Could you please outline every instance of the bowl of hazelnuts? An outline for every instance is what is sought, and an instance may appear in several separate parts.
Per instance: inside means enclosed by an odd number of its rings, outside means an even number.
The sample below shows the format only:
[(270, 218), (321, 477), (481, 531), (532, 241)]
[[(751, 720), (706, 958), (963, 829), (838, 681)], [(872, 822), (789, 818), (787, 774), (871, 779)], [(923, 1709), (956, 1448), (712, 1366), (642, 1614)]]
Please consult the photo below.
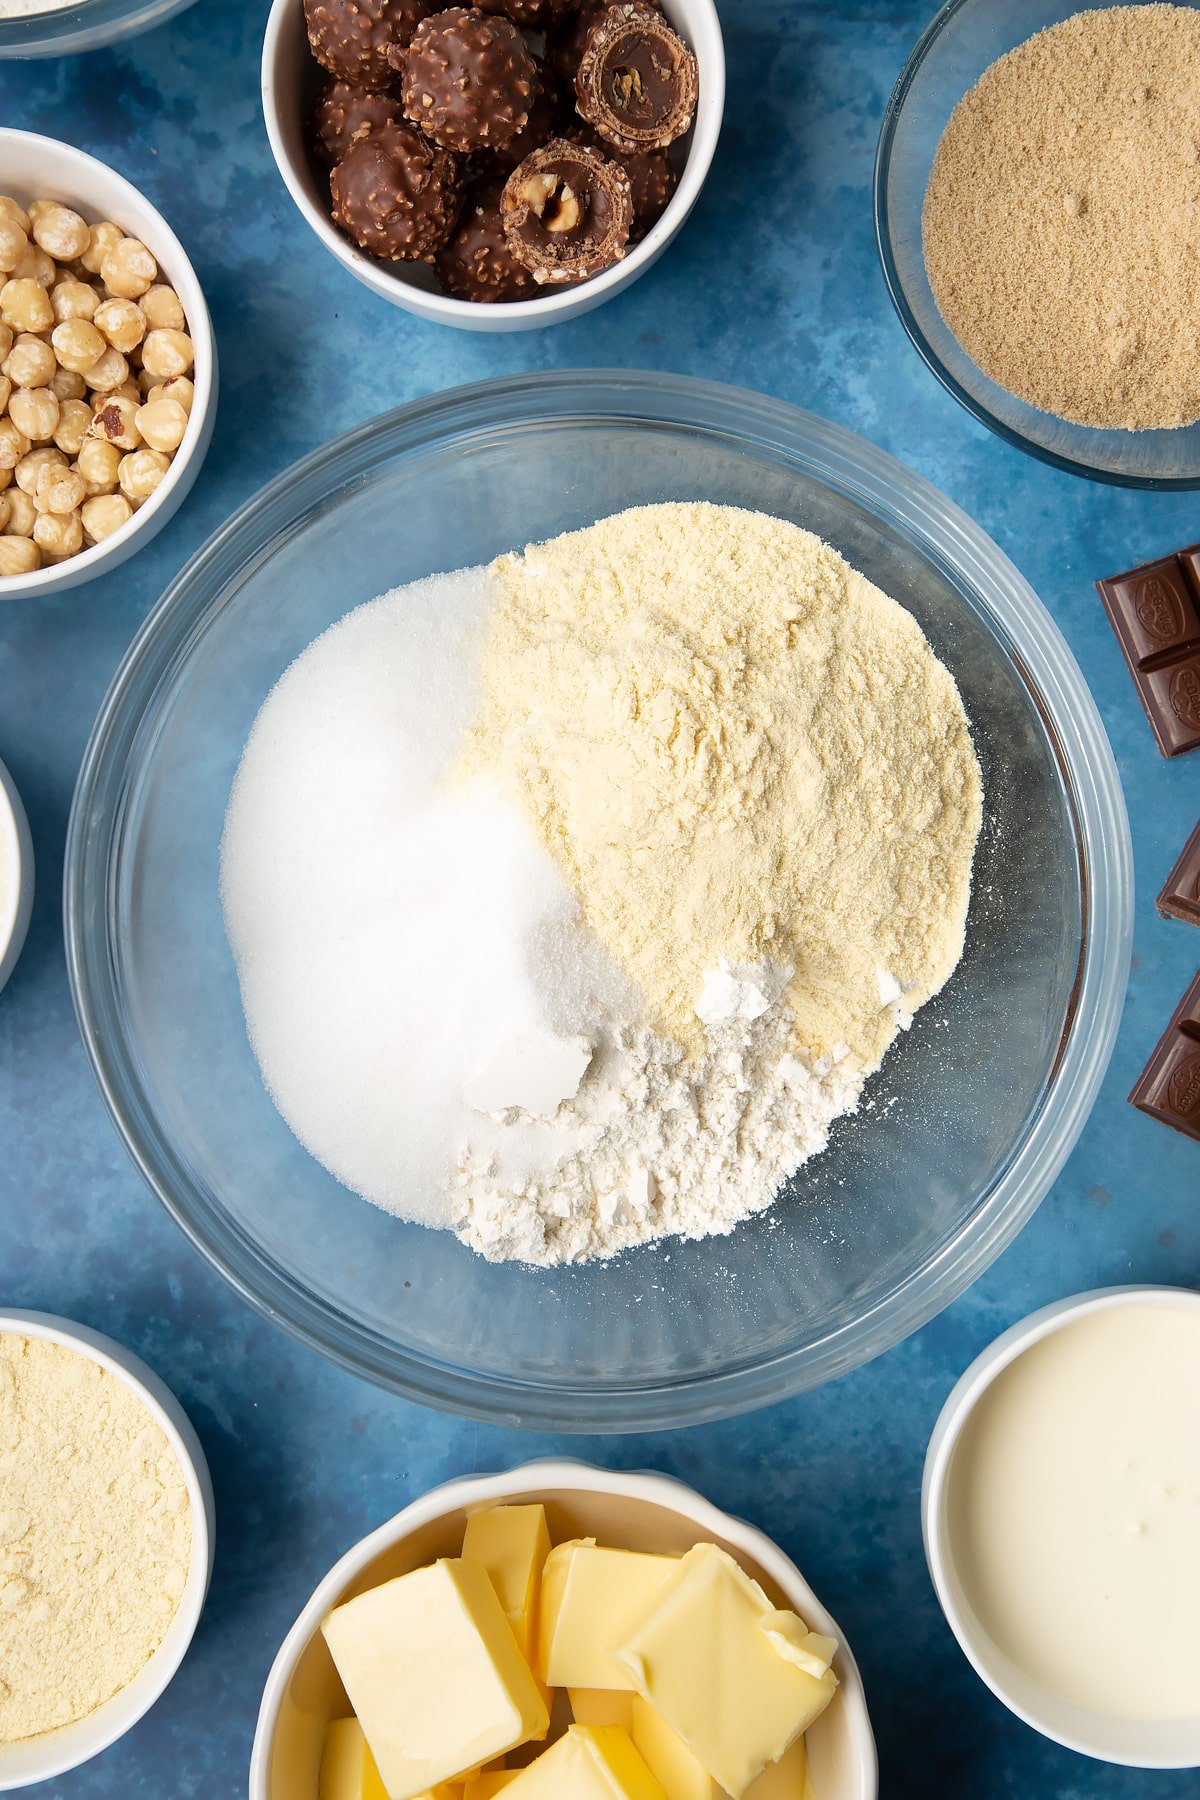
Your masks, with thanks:
[(106, 165), (57, 139), (0, 128), (0, 602), (72, 588), (123, 562), (162, 528), (191, 489), (212, 438), (217, 396), (216, 346), (202, 289), (180, 242), (143, 195)]
[(263, 105), (273, 153), (294, 201), (318, 238), (356, 278), (393, 303), (426, 318), (468, 329), (509, 330), (542, 326), (588, 310), (638, 279), (679, 231), (697, 198), (715, 151), (724, 101), (724, 51), (714, 0), (487, 0), (446, 7), (438, 0), (274, 0), (267, 25), (262, 72)]

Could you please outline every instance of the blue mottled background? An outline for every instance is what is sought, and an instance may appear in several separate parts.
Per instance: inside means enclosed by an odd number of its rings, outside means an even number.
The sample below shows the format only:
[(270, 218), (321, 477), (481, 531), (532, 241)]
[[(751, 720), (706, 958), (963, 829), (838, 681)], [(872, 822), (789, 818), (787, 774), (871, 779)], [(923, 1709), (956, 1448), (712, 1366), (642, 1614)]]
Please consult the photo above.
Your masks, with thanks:
[(669, 1469), (769, 1530), (800, 1562), (845, 1628), (863, 1665), (889, 1797), (1180, 1797), (1197, 1793), (1196, 1775), (1149, 1775), (1098, 1766), (1045, 1743), (1007, 1714), (969, 1671), (937, 1609), (920, 1552), (918, 1497), (923, 1448), (940, 1403), (965, 1363), (997, 1332), (1031, 1308), (1070, 1291), (1124, 1279), (1194, 1283), (1200, 1273), (1200, 1148), (1133, 1112), (1123, 1098), (1200, 956), (1200, 930), (1156, 918), (1152, 899), (1200, 807), (1200, 756), (1160, 761), (1090, 584), (1091, 578), (1200, 536), (1200, 498), (1123, 493), (1057, 474), (1006, 447), (954, 406), (911, 352), (884, 294), (873, 243), (868, 182), (879, 119), (891, 84), (930, 10), (927, 0), (724, 0), (731, 80), (726, 126), (708, 188), (681, 239), (645, 280), (595, 314), (543, 333), (495, 338), (424, 326), (369, 295), (314, 245), (274, 172), (258, 107), (258, 51), (267, 0), (202, 0), (185, 15), (117, 53), (0, 68), (0, 121), (70, 138), (145, 188), (183, 237), (209, 295), (221, 348), (223, 394), (214, 447), (190, 501), (150, 548), (117, 574), (60, 599), (0, 607), (0, 749), (28, 804), (40, 871), (34, 924), (22, 962), (0, 1001), (0, 1302), (62, 1311), (119, 1337), (151, 1361), (187, 1404), (211, 1459), (221, 1517), (213, 1591), (194, 1646), (169, 1694), (121, 1745), (40, 1792), (70, 1800), (223, 1800), (242, 1793), (261, 1682), (284, 1631), (322, 1572), (354, 1539), (435, 1481), (548, 1452), (554, 1441), (442, 1418), (381, 1394), (329, 1366), (253, 1315), (192, 1252), (137, 1178), (111, 1130), (83, 1061), (68, 994), (60, 927), (61, 852), (76, 768), (96, 708), (127, 641), (171, 574), (230, 512), (296, 456), (390, 404), (497, 372), (580, 364), (665, 367), (761, 388), (855, 427), (922, 471), (981, 521), (1028, 576), (1064, 629), (1104, 712), (1131, 805), (1139, 887), (1134, 973), (1122, 1031), (1100, 1102), (1062, 1179), (1020, 1239), (966, 1297), (901, 1348), (832, 1387), (752, 1417), (666, 1436), (569, 1442), (568, 1449), (610, 1464)]

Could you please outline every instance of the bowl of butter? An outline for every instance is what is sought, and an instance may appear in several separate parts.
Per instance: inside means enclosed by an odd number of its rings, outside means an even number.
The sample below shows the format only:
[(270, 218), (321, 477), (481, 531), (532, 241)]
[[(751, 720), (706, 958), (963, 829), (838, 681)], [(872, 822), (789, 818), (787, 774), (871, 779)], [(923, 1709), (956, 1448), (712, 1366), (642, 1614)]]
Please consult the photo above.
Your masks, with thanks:
[(859, 1671), (837, 1627), (797, 1569), (769, 1539), (671, 1478), (551, 1461), (449, 1483), (422, 1497), (351, 1549), (320, 1583), (284, 1641), (266, 1683), (252, 1754), (249, 1800), (534, 1800), (848, 1800), (876, 1800), (877, 1760)]

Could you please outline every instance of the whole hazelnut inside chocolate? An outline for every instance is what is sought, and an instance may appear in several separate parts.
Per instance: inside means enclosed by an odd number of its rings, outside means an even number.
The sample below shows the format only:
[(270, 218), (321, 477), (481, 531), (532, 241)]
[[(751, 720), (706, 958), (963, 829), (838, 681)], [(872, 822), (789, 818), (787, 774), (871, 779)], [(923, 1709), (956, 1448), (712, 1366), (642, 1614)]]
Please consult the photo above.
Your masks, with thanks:
[(430, 16), (416, 30), (405, 58), (401, 89), (407, 118), (437, 145), (464, 154), (504, 147), (525, 128), (538, 91), (537, 66), (523, 35), (508, 18), (493, 16), (475, 7), (458, 6)]
[(589, 278), (623, 257), (632, 222), (630, 182), (623, 169), (589, 146), (558, 138), (530, 155), (509, 175), (501, 197), (501, 215), (506, 237), (515, 256), (529, 268), (538, 284), (563, 284)]

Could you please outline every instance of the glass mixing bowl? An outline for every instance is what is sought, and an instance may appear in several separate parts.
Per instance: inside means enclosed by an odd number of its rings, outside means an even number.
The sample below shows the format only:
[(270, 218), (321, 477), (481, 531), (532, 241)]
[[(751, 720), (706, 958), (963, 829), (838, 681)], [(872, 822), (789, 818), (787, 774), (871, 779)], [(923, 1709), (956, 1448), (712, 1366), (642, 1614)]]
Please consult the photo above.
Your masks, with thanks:
[(139, 34), (161, 24), (193, 4), (195, 0), (78, 0), (72, 5), (0, 20), (0, 58), (27, 58), (87, 52)]
[[(84, 1040), (103, 1094), (133, 1158), (182, 1228), (250, 1302), (341, 1363), (414, 1398), (471, 1414), (561, 1430), (627, 1430), (685, 1423), (762, 1403), (825, 1380), (886, 1349), (954, 1298), (1001, 1250), (1038, 1205), (1080, 1130), (1112, 1048), (1129, 960), (1132, 887), (1128, 833), (1116, 770), (1096, 709), (1061, 636), (1030, 589), (993, 543), (931, 486), (847, 431), (764, 397), (671, 376), (598, 372), (504, 378), (392, 411), (316, 452), (272, 484), (216, 533), (169, 588), (135, 639), (103, 706), (86, 753), (69, 828), (65, 898), (69, 967)], [(692, 497), (763, 509), (815, 530), (916, 615), (959, 683), (974, 729), (987, 793), (964, 960), (948, 985), (891, 1051), (860, 1116), (836, 1124), (828, 1151), (799, 1172), (775, 1207), (724, 1238), (641, 1247), (609, 1262), (549, 1270), (486, 1263), (448, 1234), (402, 1224), (344, 1190), (295, 1140), (264, 1092), (247, 1038), (218, 898), (218, 847), (230, 784), (251, 723), (277, 676), (312, 638), (357, 603), (428, 572), (476, 562), (636, 503)]]
[[(902, 323), (927, 366), (966, 409), (1008, 442), (1067, 471), (1118, 484), (1151, 488), (1200, 487), (1200, 424), (1176, 430), (1116, 431), (1074, 424), (1033, 408), (992, 381), (969, 357), (941, 318), (927, 277), (922, 248), (922, 209), (934, 154), (952, 110), (992, 62), (1039, 31), (1081, 11), (1084, 0), (949, 0), (931, 21), (902, 70), (884, 115), (877, 152), (874, 186), (876, 236), (886, 283)], [(1180, 0), (1183, 5), (1200, 5), (1200, 0)]]

